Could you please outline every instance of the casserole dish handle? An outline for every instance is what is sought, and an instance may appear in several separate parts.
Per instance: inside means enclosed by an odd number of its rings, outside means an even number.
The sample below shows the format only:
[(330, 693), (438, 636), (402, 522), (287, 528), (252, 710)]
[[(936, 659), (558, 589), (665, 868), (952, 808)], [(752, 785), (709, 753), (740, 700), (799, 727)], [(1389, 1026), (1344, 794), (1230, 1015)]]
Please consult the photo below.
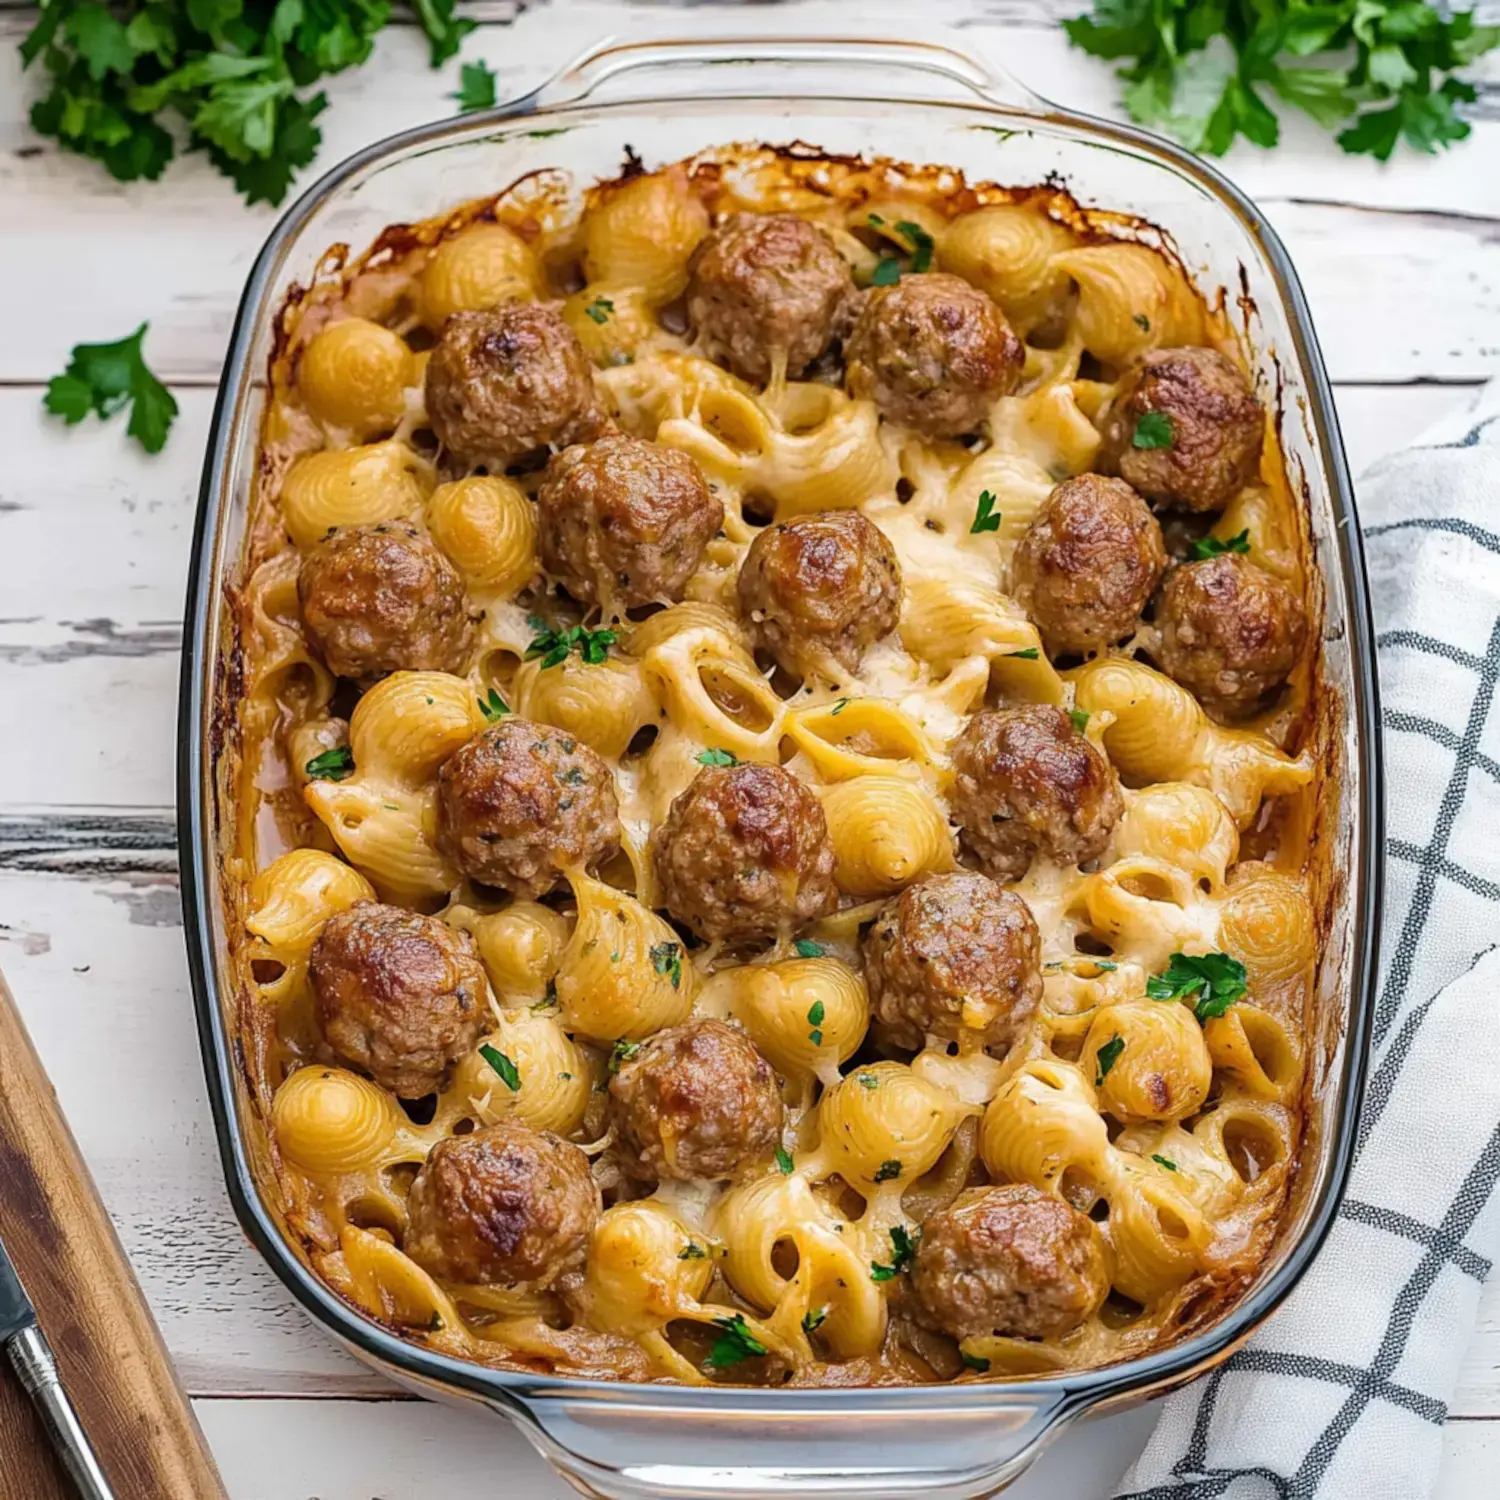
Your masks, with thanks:
[[(764, 75), (765, 64), (784, 64), (789, 70), (811, 69), (830, 76), (832, 93), (860, 93), (856, 83), (863, 69), (924, 74), (926, 79), (943, 78), (993, 106), (1031, 112), (1050, 109), (1051, 105), (1008, 72), (988, 61), (939, 43), (854, 36), (757, 36), (635, 41), (607, 38), (591, 48), (521, 103), (532, 112), (576, 103), (600, 93), (628, 93), (632, 75), (670, 68), (697, 68), (699, 85), (722, 79), (724, 93), (748, 92), (754, 94), (773, 92), (775, 82)], [(739, 88), (734, 63), (757, 64), (761, 70), (748, 90)], [(505, 106), (504, 113), (512, 114), (516, 106)], [(703, 93), (721, 91), (704, 86)]]
[(1066, 1390), (1009, 1392), (1004, 1385), (970, 1383), (952, 1386), (868, 1390), (861, 1404), (824, 1400), (816, 1390), (789, 1392), (726, 1387), (710, 1393), (673, 1391), (664, 1410), (661, 1386), (643, 1396), (630, 1387), (529, 1392), (522, 1411), (508, 1407), (549, 1459), (582, 1491), (611, 1500), (695, 1500), (699, 1497), (750, 1500), (793, 1494), (835, 1500), (967, 1499), (1000, 1491), (1020, 1476), (1077, 1411)]

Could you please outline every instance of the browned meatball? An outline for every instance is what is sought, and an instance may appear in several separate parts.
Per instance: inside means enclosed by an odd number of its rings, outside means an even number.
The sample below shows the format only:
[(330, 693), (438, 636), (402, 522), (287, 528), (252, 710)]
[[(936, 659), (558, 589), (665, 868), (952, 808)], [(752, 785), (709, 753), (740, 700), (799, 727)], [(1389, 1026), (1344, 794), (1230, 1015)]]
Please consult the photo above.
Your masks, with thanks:
[(488, 311), (458, 313), (449, 318), (426, 369), (426, 403), (429, 422), (443, 446), (463, 463), (499, 472), (541, 447), (559, 448), (592, 438), (605, 424), (594, 386), (593, 365), (576, 336), (553, 307), (517, 301)]
[(722, 525), (723, 511), (697, 464), (687, 453), (618, 432), (590, 444), (571, 447), (552, 459), (536, 500), (542, 561), (574, 598), (589, 604), (624, 607), (680, 601), (687, 581), (700, 564), (706, 545)]
[(938, 438), (962, 436), (981, 428), (994, 401), (1010, 393), (1019, 381), (1025, 350), (989, 295), (954, 274), (932, 273), (903, 276), (896, 284), (871, 290), (846, 344), (847, 382), (852, 395), (873, 400), (885, 417)]
[(886, 903), (863, 941), (863, 947), (872, 1013), (895, 1046), (918, 1051), (928, 1032), (953, 1041), (965, 1033), (977, 1034), (985, 1046), (1008, 1046), (1030, 1018), (1042, 993), (1040, 932), (1026, 902), (985, 875), (965, 872), (927, 876)]
[(1196, 511), (1219, 511), (1257, 475), (1264, 434), (1264, 411), (1239, 368), (1225, 356), (1209, 348), (1187, 347), (1150, 352), (1124, 379), (1104, 423), (1100, 467), (1121, 476), (1143, 494), (1161, 504)]
[(404, 1252), (435, 1277), (462, 1284), (546, 1287), (583, 1261), (587, 1238), (601, 1210), (601, 1199), (586, 1156), (575, 1144), (508, 1121), (442, 1140), (432, 1150), (412, 1183), (407, 1203), (409, 1217), (402, 1244)]
[(298, 591), (304, 623), (311, 642), (334, 674), (366, 684), (397, 670), (459, 671), (472, 637), (463, 579), (449, 561), (418, 528), (407, 522), (393, 521), (335, 530), (305, 557), (298, 577)]
[(799, 517), (767, 528), (754, 539), (738, 576), (738, 602), (754, 639), (786, 670), (802, 677), (820, 669), (827, 674), (830, 659), (853, 671), (866, 648), (897, 627), (902, 597), (901, 569), (893, 547), (880, 530), (856, 510), (833, 510)]
[(444, 762), (439, 772), (438, 845), (469, 878), (535, 899), (562, 884), (566, 873), (599, 865), (619, 850), (620, 828), (613, 778), (607, 765), (592, 749), (564, 731), (510, 716), (484, 730)]
[(837, 901), (833, 875), (835, 860), (824, 814), (817, 797), (792, 774), (777, 766), (746, 764), (725, 768), (705, 767), (673, 803), (654, 840), (654, 861), (662, 901), (672, 916), (706, 939), (747, 940), (775, 935), (780, 928), (800, 925), (832, 910)]
[(717, 1180), (732, 1177), (758, 1159), (768, 1157), (780, 1141), (784, 1107), (773, 1070), (742, 1030), (720, 1020), (697, 1018), (655, 1034), (621, 1065), (609, 1086), (609, 1119), (614, 1126), (622, 1170), (637, 1180), (686, 1179)]
[(1257, 710), (1272, 691), (1285, 682), (1300, 657), (1306, 638), (1306, 618), (1301, 599), (1287, 584), (1242, 556), (1227, 554), (1177, 567), (1169, 574), (1156, 609), (1160, 665), (1173, 678), (1194, 693), (1209, 712), (1220, 718), (1241, 718)]
[(450, 1065), (473, 1049), (488, 1018), (486, 978), (470, 935), (439, 920), (392, 906), (365, 901), (329, 918), (312, 948), (309, 967), (318, 1020), (326, 1043), (342, 1061), (369, 1074), (376, 1082), (402, 1098), (421, 1098), (445, 1082)]
[(910, 1274), (910, 1289), (919, 1320), (959, 1340), (995, 1334), (1028, 1338), (1058, 1337), (1076, 1328), (1100, 1307), (1109, 1291), (1109, 1279), (1100, 1238), (1087, 1215), (1027, 1183), (964, 1190), (951, 1206), (927, 1218)]
[(770, 380), (774, 354), (784, 353), (786, 374), (795, 377), (822, 354), (838, 332), (843, 309), (854, 290), (848, 266), (822, 229), (796, 215), (739, 213), (717, 226), (699, 245), (691, 261), (687, 301), (688, 315), (704, 351), (747, 380), (762, 385)]
[(1076, 864), (1100, 855), (1124, 807), (1113, 768), (1059, 708), (1037, 705), (975, 714), (952, 750), (955, 777), (949, 799), (965, 845), (989, 872), (1004, 881), (1021, 878), (1039, 851), (1065, 864)]
[(1012, 558), (1012, 592), (1037, 626), (1051, 655), (1100, 651), (1130, 633), (1161, 579), (1167, 560), (1161, 529), (1138, 494), (1123, 481), (1086, 473), (1064, 481), (1053, 490), (1033, 520)]

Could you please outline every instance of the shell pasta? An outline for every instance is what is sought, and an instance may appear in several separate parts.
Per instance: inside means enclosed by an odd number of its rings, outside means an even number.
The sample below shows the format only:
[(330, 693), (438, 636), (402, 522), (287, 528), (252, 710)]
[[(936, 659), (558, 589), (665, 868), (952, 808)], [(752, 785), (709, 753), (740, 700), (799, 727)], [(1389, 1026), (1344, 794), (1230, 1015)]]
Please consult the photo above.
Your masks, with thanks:
[(1335, 767), (1319, 737), (1319, 587), (1271, 422), (1228, 321), (1146, 226), (1045, 188), (968, 184), (952, 169), (730, 146), (588, 187), (545, 173), (388, 240), (289, 294), (275, 351), (238, 606), (239, 688), (222, 773), (238, 801), (225, 867), (227, 925), (242, 981), (238, 1038), (264, 1130), (264, 1183), (305, 1260), (344, 1299), (412, 1341), (494, 1367), (639, 1381), (849, 1384), (1021, 1378), (1098, 1366), (1155, 1350), (1210, 1323), (1252, 1282), (1276, 1235), (1300, 1152), (1323, 931), (1318, 802)]

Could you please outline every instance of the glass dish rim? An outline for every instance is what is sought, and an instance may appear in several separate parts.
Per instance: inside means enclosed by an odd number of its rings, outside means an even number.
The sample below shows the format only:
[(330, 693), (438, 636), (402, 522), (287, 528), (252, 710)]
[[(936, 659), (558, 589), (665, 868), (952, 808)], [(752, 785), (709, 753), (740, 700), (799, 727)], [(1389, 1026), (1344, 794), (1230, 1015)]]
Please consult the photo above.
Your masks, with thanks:
[[(1296, 356), (1308, 378), (1308, 413), (1334, 516), (1338, 569), (1348, 602), (1352, 692), (1343, 723), (1354, 735), (1360, 799), (1353, 813), (1361, 854), (1343, 903), (1353, 926), (1338, 1110), (1323, 1126), (1331, 1141), (1326, 1169), (1302, 1231), (1277, 1267), (1257, 1281), (1213, 1326), (1165, 1349), (1113, 1365), (1028, 1379), (920, 1385), (769, 1389), (735, 1385), (701, 1388), (498, 1369), (427, 1350), (396, 1335), (340, 1300), (293, 1252), (262, 1201), (242, 1137), (230, 1042), (219, 1002), (210, 903), (218, 899), (205, 796), (205, 717), (215, 663), (207, 654), (223, 580), (215, 568), (232, 443), (242, 403), (258, 377), (250, 362), (272, 281), (309, 219), (334, 193), (381, 161), (421, 147), (480, 140), (499, 124), (543, 114), (549, 118), (646, 105), (670, 108), (700, 101), (797, 102), (809, 96), (769, 91), (670, 91), (599, 102), (585, 94), (552, 104), (546, 95), (577, 68), (574, 64), (527, 94), (483, 112), (421, 124), (365, 146), (326, 172), (281, 216), (258, 254), (238, 307), (210, 427), (190, 556), (179, 700), (177, 776), (178, 844), (190, 979), (214, 1129), (228, 1193), (241, 1227), (280, 1281), (315, 1322), (371, 1359), (425, 1385), (459, 1391), (523, 1415), (527, 1396), (585, 1396), (664, 1409), (732, 1401), (743, 1411), (817, 1411), (944, 1402), (966, 1406), (1052, 1398), (1057, 1422), (1099, 1403), (1181, 1382), (1218, 1362), (1252, 1334), (1292, 1291), (1325, 1241), (1339, 1207), (1353, 1158), (1373, 1021), (1383, 877), (1383, 776), (1372, 614), (1358, 518), (1328, 379), (1299, 280), (1280, 239), (1245, 194), (1220, 172), (1181, 147), (1135, 127), (1068, 110), (1023, 89), (1026, 104), (1004, 102), (963, 76), (980, 100), (839, 93), (839, 102), (934, 106), (1063, 127), (1143, 154), (1197, 184), (1235, 217), (1262, 257), (1281, 299)], [(748, 68), (792, 59), (761, 55), (742, 59)], [(796, 59), (813, 66), (839, 60), (828, 52)], [(795, 43), (831, 48), (833, 37), (798, 37)], [(698, 40), (660, 38), (652, 45), (693, 47)], [(903, 40), (899, 46), (925, 48), (969, 61), (963, 54)], [(879, 40), (864, 36), (856, 44), (879, 49)]]

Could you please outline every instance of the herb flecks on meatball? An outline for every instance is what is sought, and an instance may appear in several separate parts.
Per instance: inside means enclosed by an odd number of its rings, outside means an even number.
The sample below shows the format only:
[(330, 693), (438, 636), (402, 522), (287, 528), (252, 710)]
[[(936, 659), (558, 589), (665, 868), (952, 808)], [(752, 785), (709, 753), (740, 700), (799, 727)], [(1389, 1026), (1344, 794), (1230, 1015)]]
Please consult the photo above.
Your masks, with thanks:
[(605, 426), (595, 389), (593, 365), (576, 336), (553, 306), (515, 302), (487, 311), (458, 313), (449, 318), (428, 362), (425, 379), (428, 420), (444, 448), (462, 463), (500, 472), (541, 448), (560, 448), (592, 438)]
[(1122, 480), (1084, 473), (1056, 486), (1033, 519), (1011, 562), (1011, 591), (1040, 631), (1050, 656), (1097, 652), (1131, 634), (1166, 569), (1167, 557), (1160, 527), (1139, 495)]
[(333, 674), (367, 685), (398, 670), (460, 671), (472, 639), (468, 601), (462, 579), (451, 563), (417, 527), (408, 522), (390, 521), (335, 530), (306, 555), (298, 576), (298, 594), (307, 635)]
[(567, 874), (595, 867), (618, 851), (620, 836), (617, 800), (610, 768), (594, 751), (566, 731), (509, 716), (480, 733), (444, 762), (439, 772), (438, 845), (469, 878), (535, 899), (562, 884)]
[(1104, 421), (1100, 467), (1120, 476), (1150, 499), (1164, 506), (1202, 512), (1220, 512), (1258, 473), (1264, 437), (1264, 411), (1238, 366), (1216, 350), (1198, 346), (1150, 352), (1125, 378)]
[(1101, 854), (1123, 809), (1117, 778), (1105, 757), (1079, 732), (1065, 712), (1052, 706), (1037, 705), (975, 713), (952, 748), (955, 778), (949, 800), (965, 846), (990, 873), (1003, 881), (1021, 878), (1038, 852), (1065, 864), (1078, 864)]
[(1109, 1279), (1100, 1238), (1089, 1218), (1065, 1202), (1027, 1183), (965, 1190), (948, 1208), (928, 1216), (911, 1270), (909, 1287), (918, 1320), (956, 1339), (998, 1335), (1027, 1338), (1056, 1338), (1071, 1332), (1099, 1309), (1109, 1291)]
[(1226, 554), (1176, 567), (1168, 576), (1157, 605), (1155, 623), (1159, 637), (1158, 660), (1165, 672), (1191, 691), (1214, 717), (1231, 720), (1253, 715), (1288, 678), (1302, 654), (1308, 628), (1302, 600), (1289, 585), (1243, 556)]
[(834, 663), (851, 672), (857, 669), (864, 650), (896, 628), (902, 595), (901, 568), (894, 549), (883, 533), (857, 510), (833, 510), (799, 517), (764, 529), (754, 540), (741, 567), (737, 587), (740, 609), (757, 644), (793, 675), (827, 674)]
[(326, 1044), (340, 1060), (361, 1071), (401, 1098), (421, 1098), (445, 1083), (451, 1065), (472, 1050), (489, 1018), (486, 979), (471, 936), (441, 921), (397, 907), (365, 901), (329, 918), (311, 950), (309, 970), (318, 1021)]
[(582, 1263), (589, 1234), (601, 1211), (601, 1200), (586, 1155), (570, 1142), (511, 1123), (501, 1123), (438, 1142), (412, 1183), (407, 1203), (409, 1219), (401, 1246), (407, 1255), (434, 1276), (456, 1284), (547, 1287)]
[(987, 1047), (1007, 1047), (1030, 1019), (1042, 994), (1040, 931), (1025, 901), (984, 874), (964, 872), (927, 876), (886, 903), (863, 941), (872, 1015), (896, 1047), (918, 1051), (929, 1033), (952, 1042), (968, 1035)]
[(694, 459), (684, 452), (622, 433), (612, 433), (590, 444), (570, 447), (551, 460), (536, 500), (542, 562), (576, 600), (608, 609), (677, 602), (723, 520), (723, 510)]
[(835, 859), (821, 803), (799, 779), (779, 766), (744, 764), (731, 767), (706, 767), (674, 801), (654, 840), (654, 861), (662, 902), (671, 915), (703, 938), (742, 941), (771, 937), (825, 915), (836, 906)]
[(961, 437), (981, 429), (994, 403), (1017, 387), (1025, 351), (996, 303), (985, 293), (956, 275), (937, 272), (904, 276), (894, 285), (870, 290), (846, 343), (847, 385), (852, 396), (873, 401), (885, 417), (935, 438)]
[(826, 350), (839, 333), (841, 321), (854, 290), (849, 268), (824, 231), (809, 221), (790, 213), (735, 214), (712, 230), (693, 254), (687, 298), (688, 317), (704, 351), (750, 383), (768, 384), (776, 357), (784, 359), (786, 376), (797, 377)]
[(746, 1167), (769, 1156), (780, 1142), (784, 1108), (773, 1069), (742, 1030), (717, 1019), (698, 1018), (654, 1034), (621, 1064), (609, 1087), (609, 1118), (614, 1127), (622, 1168), (636, 1180), (719, 1180), (736, 1176)]

